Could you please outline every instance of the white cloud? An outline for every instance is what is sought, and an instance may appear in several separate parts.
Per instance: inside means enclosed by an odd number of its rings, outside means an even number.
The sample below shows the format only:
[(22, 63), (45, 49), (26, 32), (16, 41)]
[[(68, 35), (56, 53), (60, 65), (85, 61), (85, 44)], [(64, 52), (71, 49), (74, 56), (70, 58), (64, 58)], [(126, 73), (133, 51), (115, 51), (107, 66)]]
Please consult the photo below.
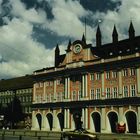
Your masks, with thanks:
[(140, 34), (140, 27), (139, 29), (140, 17), (139, 15), (140, 11), (140, 1), (136, 0), (113, 0), (111, 1), (116, 2), (120, 1), (122, 3), (113, 11), (109, 10), (105, 13), (96, 12), (94, 16), (91, 18), (96, 19), (101, 18), (102, 20), (101, 26), (102, 30), (102, 35), (104, 38), (104, 42), (111, 42), (112, 37), (112, 33), (114, 24), (116, 25), (119, 37), (119, 39), (129, 38), (128, 37), (128, 33), (127, 33), (129, 26), (131, 20), (132, 20), (136, 33), (136, 35)]
[(4, 62), (0, 63), (0, 77), (12, 76), (12, 77), (26, 74), (31, 73), (35, 70), (48, 66), (53, 64), (53, 60), (54, 52), (55, 51), (47, 49), (41, 44), (32, 39), (33, 25), (32, 25), (28, 22), (15, 18), (8, 24), (0, 28), (0, 51), (1, 61), (3, 58)]
[[(73, 1), (69, 0), (65, 1), (66, 0), (52, 0), (54, 1), (50, 1), (50, 3), (49, 3), (52, 8), (52, 12), (54, 16), (54, 19), (49, 22), (46, 22), (45, 27), (50, 29), (54, 32), (58, 34), (60, 36), (65, 36), (74, 37), (76, 39), (82, 38), (81, 37), (85, 30), (84, 23), (79, 19), (84, 18), (90, 13), (90, 12), (84, 9), (81, 4), (77, 1)], [(89, 26), (87, 26), (88, 39), (90, 40), (92, 39), (93, 31), (91, 27)]]
[(13, 15), (23, 19), (27, 21), (40, 24), (45, 22), (46, 20), (46, 13), (40, 9), (41, 10), (36, 11), (38, 10), (35, 10), (35, 8), (32, 8), (27, 10), (25, 5), (19, 0), (11, 0), (10, 2), (12, 6), (12, 12), (11, 12)]
[[(9, 4), (13, 5), (12, 6), (12, 10), (11, 12), (14, 17), (11, 21), (6, 17), (3, 18), (6, 24), (6, 25), (0, 27), (0, 77), (15, 76), (23, 75), (31, 73), (35, 70), (52, 65), (53, 65), (54, 55), (54, 48), (50, 50), (45, 48), (45, 46), (33, 39), (32, 35), (33, 33), (33, 24), (36, 23), (41, 25), (55, 33), (59, 36), (67, 36), (72, 37), (76, 39), (80, 39), (85, 29), (84, 24), (80, 19), (87, 16), (93, 20), (93, 21), (97, 21), (99, 19), (103, 19), (100, 26), (102, 31), (102, 35), (104, 38), (104, 42), (111, 42), (113, 26), (116, 25), (120, 39), (127, 37), (126, 32), (129, 26), (130, 20), (132, 20), (136, 31), (136, 34), (140, 34), (140, 27), (139, 29), (140, 17), (139, 15), (140, 11), (140, 1), (136, 0), (121, 0), (121, 4), (113, 11), (109, 10), (105, 13), (101, 12), (92, 13), (84, 9), (78, 1), (66, 0), (68, 1), (60, 0), (47, 0), (52, 8), (52, 13), (54, 16), (54, 18), (50, 20), (46, 19), (46, 13), (42, 10), (37, 10), (33, 8), (27, 10), (25, 5), (19, 0), (10, 0)], [(87, 26), (87, 39), (90, 41), (96, 38), (96, 27)], [(65, 42), (59, 46), (62, 53), (65, 53), (65, 49), (67, 46)], [(118, 2), (119, 0), (111, 0), (114, 2)]]

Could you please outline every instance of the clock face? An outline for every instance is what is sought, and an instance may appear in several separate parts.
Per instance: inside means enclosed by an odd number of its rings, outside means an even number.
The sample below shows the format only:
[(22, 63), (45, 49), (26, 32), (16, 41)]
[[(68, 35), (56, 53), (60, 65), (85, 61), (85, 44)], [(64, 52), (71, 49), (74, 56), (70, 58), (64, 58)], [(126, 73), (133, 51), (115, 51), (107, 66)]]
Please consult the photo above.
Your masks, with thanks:
[(76, 44), (74, 47), (74, 53), (80, 53), (82, 49), (82, 46), (80, 44)]

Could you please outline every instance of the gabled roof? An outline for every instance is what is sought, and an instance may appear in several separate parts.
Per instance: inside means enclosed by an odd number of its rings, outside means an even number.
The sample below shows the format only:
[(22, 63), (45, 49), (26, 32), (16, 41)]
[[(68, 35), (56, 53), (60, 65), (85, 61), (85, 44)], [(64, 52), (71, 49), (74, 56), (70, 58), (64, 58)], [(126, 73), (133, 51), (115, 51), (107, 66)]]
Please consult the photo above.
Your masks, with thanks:
[(114, 43), (105, 44), (100, 47), (92, 47), (91, 50), (94, 56), (95, 55), (99, 57), (104, 59), (109, 58), (120, 56), (123, 56), (133, 54), (137, 52), (140, 52), (140, 36), (138, 36), (133, 39), (134, 40), (127, 39), (119, 41), (118, 42), (114, 44)]
[(0, 80), (0, 91), (13, 90), (21, 89), (32, 88), (33, 87), (33, 83), (34, 79), (33, 81), (33, 75), (29, 75), (20, 77), (15, 78), (7, 79)]

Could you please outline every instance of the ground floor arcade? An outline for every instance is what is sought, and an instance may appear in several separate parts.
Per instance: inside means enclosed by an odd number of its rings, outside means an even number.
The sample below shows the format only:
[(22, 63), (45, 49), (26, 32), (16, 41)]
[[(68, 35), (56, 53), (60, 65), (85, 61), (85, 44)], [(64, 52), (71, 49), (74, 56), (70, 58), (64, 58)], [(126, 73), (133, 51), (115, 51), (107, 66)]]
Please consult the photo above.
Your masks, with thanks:
[(78, 124), (77, 118), (81, 118), (80, 119), (83, 123), (83, 127), (93, 132), (110, 133), (116, 133), (116, 123), (119, 122), (123, 121), (126, 125), (126, 133), (140, 133), (140, 106), (121, 106), (117, 107), (113, 106), (99, 107), (94, 107), (90, 106), (92, 107), (82, 108), (66, 108), (42, 109), (34, 110), (32, 113), (32, 130), (50, 130), (54, 131), (71, 130), (75, 129)]

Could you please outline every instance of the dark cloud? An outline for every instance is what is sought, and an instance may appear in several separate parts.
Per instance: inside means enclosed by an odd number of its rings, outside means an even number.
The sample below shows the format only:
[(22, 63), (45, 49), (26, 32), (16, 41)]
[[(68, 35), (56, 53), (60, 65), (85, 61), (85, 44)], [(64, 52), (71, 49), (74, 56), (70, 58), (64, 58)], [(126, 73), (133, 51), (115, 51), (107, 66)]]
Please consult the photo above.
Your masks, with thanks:
[(120, 2), (113, 2), (109, 0), (80, 0), (80, 2), (83, 6), (84, 8), (91, 11), (96, 12), (96, 11), (105, 12), (110, 9), (110, 10), (114, 10), (117, 6), (121, 4)]

